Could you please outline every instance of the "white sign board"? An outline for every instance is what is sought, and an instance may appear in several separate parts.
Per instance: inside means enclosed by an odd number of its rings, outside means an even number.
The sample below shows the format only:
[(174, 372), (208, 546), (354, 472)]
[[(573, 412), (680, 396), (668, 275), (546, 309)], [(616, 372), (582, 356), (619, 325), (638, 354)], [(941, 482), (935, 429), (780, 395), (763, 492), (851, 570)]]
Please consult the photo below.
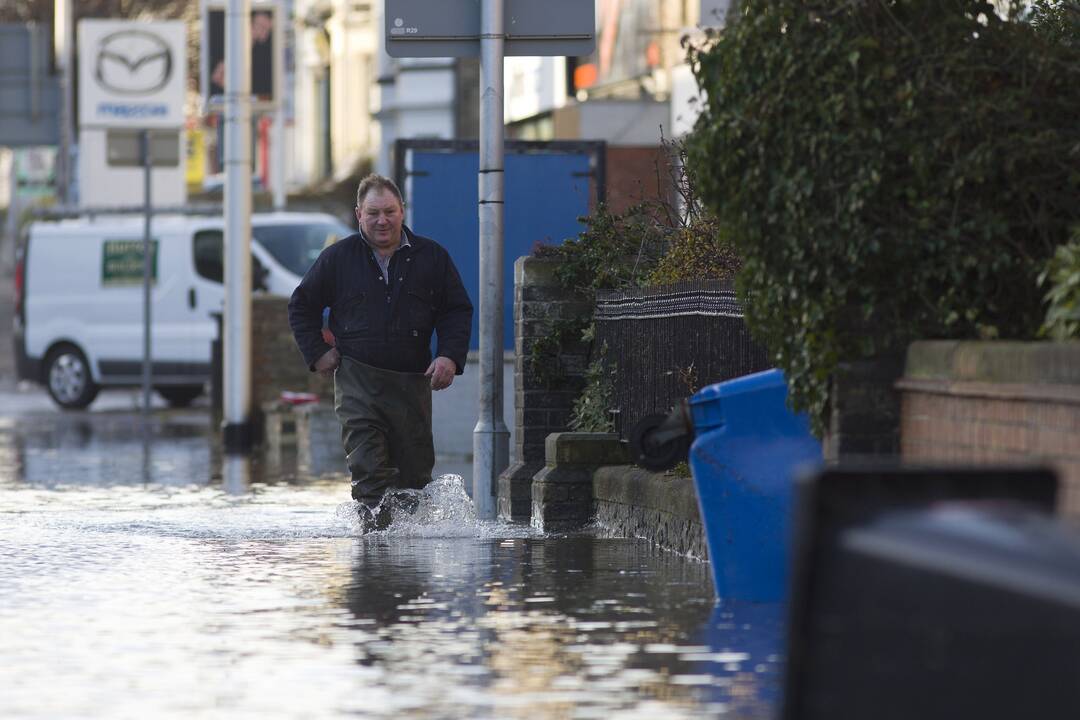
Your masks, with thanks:
[(55, 185), (55, 170), (57, 151), (55, 147), (16, 148), (13, 156), (15, 185), (14, 190), (17, 197), (25, 199), (37, 198), (53, 194)]
[(183, 21), (127, 21), (84, 19), (79, 22), (79, 127), (175, 128), (183, 126), (187, 63), (186, 57), (185, 26)]

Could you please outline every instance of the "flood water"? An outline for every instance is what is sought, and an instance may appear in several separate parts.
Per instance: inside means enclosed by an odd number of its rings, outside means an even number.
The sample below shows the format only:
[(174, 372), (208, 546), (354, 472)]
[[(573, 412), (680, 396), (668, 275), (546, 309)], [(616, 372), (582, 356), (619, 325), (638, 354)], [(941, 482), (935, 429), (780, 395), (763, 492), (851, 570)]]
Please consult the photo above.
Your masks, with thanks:
[(707, 564), (654, 549), (640, 540), (601, 537), (597, 532), (547, 537), (520, 525), (476, 522), (458, 479), (444, 475), (425, 492), (416, 515), (380, 533), (358, 536), (345, 476), (305, 477), (288, 457), (222, 464), (205, 410), (159, 411), (147, 437), (127, 395), (91, 412), (64, 414), (25, 394), (0, 393), (0, 717), (279, 718), (765, 718), (774, 714), (779, 682), (778, 631), (767, 619), (752, 626), (714, 603)]

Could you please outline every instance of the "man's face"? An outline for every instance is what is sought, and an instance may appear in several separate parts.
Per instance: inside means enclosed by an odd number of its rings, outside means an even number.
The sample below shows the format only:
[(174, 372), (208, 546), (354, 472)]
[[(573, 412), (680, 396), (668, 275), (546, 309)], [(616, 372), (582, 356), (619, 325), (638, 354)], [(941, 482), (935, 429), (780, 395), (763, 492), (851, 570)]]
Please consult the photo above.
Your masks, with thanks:
[(251, 23), (251, 41), (254, 43), (264, 42), (269, 39), (273, 28), (273, 21), (269, 14), (265, 13), (257, 13), (252, 16)]
[(386, 189), (375, 189), (367, 193), (360, 208), (356, 209), (356, 216), (363, 232), (371, 245), (380, 250), (396, 249), (400, 242), (403, 219), (403, 208), (394, 194)]

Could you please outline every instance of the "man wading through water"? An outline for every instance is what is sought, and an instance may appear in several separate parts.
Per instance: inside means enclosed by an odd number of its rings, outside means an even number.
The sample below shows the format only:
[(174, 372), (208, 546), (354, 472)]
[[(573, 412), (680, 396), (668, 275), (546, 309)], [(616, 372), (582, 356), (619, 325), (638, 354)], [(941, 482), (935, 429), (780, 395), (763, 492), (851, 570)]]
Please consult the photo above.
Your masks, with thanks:
[[(430, 482), (434, 459), (431, 419), (431, 391), (446, 389), (463, 370), (470, 340), (473, 307), (448, 252), (433, 240), (417, 235), (403, 225), (403, 199), (397, 186), (388, 178), (371, 174), (358, 185), (355, 213), (361, 230), (324, 249), (294, 292), (289, 303), (289, 322), (308, 369), (335, 377), (335, 410), (342, 426), (342, 440), (352, 480), (352, 497), (359, 502), (362, 530), (382, 529), (390, 522), (389, 509), (380, 505), (385, 492), (396, 489), (420, 489)], [(322, 334), (323, 309), (329, 307), (329, 337)], [(436, 358), (430, 356), (431, 333), (437, 334)]]

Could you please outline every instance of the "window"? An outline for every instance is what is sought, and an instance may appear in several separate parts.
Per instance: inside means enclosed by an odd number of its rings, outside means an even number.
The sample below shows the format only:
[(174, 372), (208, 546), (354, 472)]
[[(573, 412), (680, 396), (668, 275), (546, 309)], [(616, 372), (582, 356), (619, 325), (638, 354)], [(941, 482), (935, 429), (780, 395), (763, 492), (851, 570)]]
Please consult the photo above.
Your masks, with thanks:
[(223, 283), (223, 232), (219, 230), (203, 230), (195, 233), (193, 245), (193, 252), (196, 272), (202, 277), (208, 280), (219, 283)]
[[(256, 226), (252, 228), (253, 241), (257, 241), (279, 263), (289, 272), (302, 277), (324, 248), (353, 232), (344, 224), (315, 222), (277, 225)], [(223, 283), (223, 231), (219, 229), (197, 231), (194, 236), (193, 251), (195, 268), (198, 275), (208, 280), (219, 283)], [(268, 272), (253, 254), (253, 285), (257, 290)]]
[[(125, 167), (143, 167), (141, 139), (141, 130), (108, 129), (106, 133), (106, 157), (108, 166)], [(178, 130), (151, 130), (149, 136), (151, 163), (153, 167), (178, 167), (180, 163), (180, 136)]]
[(338, 240), (350, 235), (353, 231), (344, 225), (335, 223), (316, 222), (257, 226), (252, 228), (253, 237), (288, 271), (298, 276), (303, 276), (324, 249)]

